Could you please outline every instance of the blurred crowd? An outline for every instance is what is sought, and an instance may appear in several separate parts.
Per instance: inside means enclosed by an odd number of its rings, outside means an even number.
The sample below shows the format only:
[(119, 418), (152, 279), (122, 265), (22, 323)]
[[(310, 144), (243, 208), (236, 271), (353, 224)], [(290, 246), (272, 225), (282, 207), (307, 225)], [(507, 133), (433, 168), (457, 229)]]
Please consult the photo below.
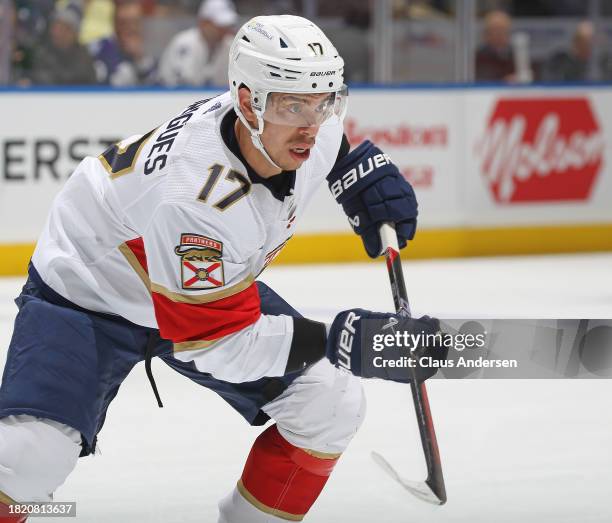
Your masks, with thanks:
[(612, 81), (612, 60), (608, 52), (603, 52), (594, 57), (595, 31), (592, 22), (584, 20), (577, 24), (568, 46), (556, 50), (549, 56), (543, 60), (535, 62), (530, 59), (527, 34), (522, 33), (512, 34), (512, 19), (507, 12), (500, 10), (492, 10), (484, 16), (482, 43), (476, 51), (475, 76), (477, 81), (500, 81), (508, 83), (527, 83), (537, 80), (545, 82), (578, 82), (599, 80), (604, 81)]
[[(3, 29), (12, 34), (6, 83), (19, 86), (42, 85), (76, 85), (145, 86), (149, 85), (182, 86), (219, 86), (227, 83), (228, 50), (239, 18), (232, 0), (206, 0), (196, 5), (194, 1), (168, 2), (156, 0), (9, 0), (0, 0), (5, 12)], [(168, 41), (161, 49), (154, 49), (161, 39)], [(155, 21), (167, 22), (155, 26)]]
[[(333, 2), (294, 0), (155, 0), (0, 0), (0, 85), (24, 86), (40, 85), (179, 86), (224, 86), (227, 82), (228, 50), (237, 27), (255, 14), (289, 13), (309, 16), (309, 7), (316, 6), (314, 14), (333, 40), (347, 63), (348, 80), (355, 82), (374, 82), (372, 62), (377, 58), (372, 23), (376, 0), (337, 0)], [(607, 52), (594, 52), (598, 38), (592, 23), (587, 21), (586, 0), (479, 0), (478, 12), (482, 33), (477, 43), (474, 74), (476, 81), (522, 83), (535, 81), (568, 82), (612, 79), (612, 59)], [(572, 39), (545, 57), (532, 58), (526, 33), (513, 29), (513, 16), (545, 16), (550, 10), (550, 16), (573, 16), (577, 21)], [(422, 20), (453, 20), (459, 0), (394, 0), (392, 17), (417, 24)], [(437, 45), (435, 38), (425, 38), (416, 44)]]

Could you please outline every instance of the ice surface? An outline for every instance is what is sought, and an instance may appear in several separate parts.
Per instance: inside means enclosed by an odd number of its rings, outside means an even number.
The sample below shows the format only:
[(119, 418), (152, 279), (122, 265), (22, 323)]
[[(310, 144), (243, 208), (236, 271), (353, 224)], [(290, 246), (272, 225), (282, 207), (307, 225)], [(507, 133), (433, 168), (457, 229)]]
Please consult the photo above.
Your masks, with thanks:
[[(386, 476), (370, 458), (372, 448), (384, 453), (406, 478), (424, 480), (425, 470), (408, 387), (375, 381), (365, 383), (370, 408), (364, 426), (342, 458), (328, 484), (306, 521), (324, 523), (486, 523), (583, 523), (612, 521), (612, 380), (439, 380), (430, 382), (429, 391), (447, 482), (448, 504), (436, 508), (416, 500)], [(248, 427), (222, 400), (156, 361), (152, 363), (165, 408), (158, 409), (141, 365), (131, 373), (110, 408), (99, 446), (101, 454), (81, 460), (75, 471), (56, 494), (56, 500), (77, 501), (78, 522), (216, 523), (216, 502), (235, 485), (253, 439), (261, 429)], [(444, 317), (612, 317), (612, 254), (428, 261), (405, 264), (406, 282), (414, 313), (427, 313)], [(354, 306), (389, 310), (393, 306), (383, 263), (377, 264), (269, 268), (262, 278), (309, 318), (330, 319), (336, 311)], [(0, 346), (4, 358), (16, 309), (12, 301), (23, 279), (0, 279)]]

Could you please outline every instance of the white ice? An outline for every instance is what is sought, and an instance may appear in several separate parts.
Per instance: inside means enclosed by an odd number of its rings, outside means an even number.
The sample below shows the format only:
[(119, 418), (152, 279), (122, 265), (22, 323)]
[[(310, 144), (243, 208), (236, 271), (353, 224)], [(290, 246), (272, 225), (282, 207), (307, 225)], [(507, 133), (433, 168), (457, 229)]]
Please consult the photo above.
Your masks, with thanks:
[[(363, 427), (341, 460), (327, 486), (305, 521), (316, 523), (439, 523), (581, 523), (612, 522), (612, 380), (435, 380), (428, 386), (443, 462), (449, 502), (441, 508), (419, 502), (390, 479), (370, 458), (372, 448), (382, 452), (408, 479), (424, 479), (424, 465), (408, 387), (375, 381), (365, 383), (370, 408)], [(74, 472), (56, 494), (56, 501), (77, 501), (78, 522), (124, 522), (216, 523), (216, 503), (237, 481), (250, 445), (261, 429), (250, 427), (218, 397), (154, 361), (154, 372), (166, 408), (158, 410), (142, 366), (135, 367), (112, 404), (99, 442), (100, 455), (82, 459)], [(407, 285), (414, 312), (450, 317), (612, 318), (612, 254), (450, 260), (404, 263)], [(336, 311), (357, 306), (388, 311), (392, 306), (384, 265), (372, 264), (269, 268), (262, 278), (308, 317), (330, 320)], [(23, 279), (0, 279), (0, 346), (5, 356), (16, 308), (12, 302)], [(49, 518), (48, 522), (68, 520)]]

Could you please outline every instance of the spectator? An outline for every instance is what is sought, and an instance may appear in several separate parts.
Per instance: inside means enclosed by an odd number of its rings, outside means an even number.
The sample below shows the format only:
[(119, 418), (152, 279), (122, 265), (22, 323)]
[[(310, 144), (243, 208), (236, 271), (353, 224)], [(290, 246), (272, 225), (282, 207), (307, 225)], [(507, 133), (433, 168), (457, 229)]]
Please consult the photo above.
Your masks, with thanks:
[(442, 10), (431, 0), (404, 0), (394, 2), (393, 10), (395, 18), (407, 18), (412, 20), (439, 19), (448, 17), (449, 13)]
[[(8, 4), (14, 4), (12, 11), (13, 16), (11, 38), (12, 42), (10, 83), (24, 87), (30, 85), (31, 73), (35, 51), (46, 38), (48, 31), (48, 23), (54, 8), (54, 0), (41, 0), (37, 2), (32, 2), (28, 0), (9, 0)], [(6, 34), (5, 29), (2, 34)]]
[(136, 0), (116, 2), (113, 21), (114, 25), (114, 35), (97, 41), (90, 46), (90, 50), (93, 55), (97, 78), (99, 83), (117, 86), (150, 85), (156, 82), (156, 62), (154, 58), (147, 55), (144, 44), (142, 23), (143, 17), (143, 11), (140, 1)]
[(114, 0), (81, 0), (83, 12), (83, 18), (79, 38), (80, 43), (89, 47), (91, 43), (110, 36), (113, 32), (113, 24)]
[(13, 36), (15, 25), (15, 12), (13, 6), (12, 1), (8, 0), (0, 0), (0, 85), (5, 85), (9, 83), (11, 79), (11, 71), (13, 62), (15, 58), (15, 40)]
[(504, 12), (496, 10), (490, 12), (485, 16), (484, 25), (484, 44), (477, 50), (475, 75), (477, 81), (497, 81), (514, 82), (516, 78), (514, 57), (510, 39), (511, 35), (511, 18)]
[(589, 80), (589, 65), (592, 53), (594, 30), (592, 24), (586, 20), (577, 25), (575, 32), (572, 39), (572, 44), (570, 50), (561, 50), (552, 55), (546, 63), (543, 72), (543, 79), (546, 81), (584, 81)]
[(233, 38), (233, 27), (237, 20), (237, 15), (233, 3), (229, 0), (203, 0), (198, 13), (198, 26), (184, 31), (176, 35), (165, 50), (160, 61), (159, 74), (161, 83), (168, 86), (186, 85), (193, 86), (219, 86), (227, 84), (227, 76), (229, 49)]
[(187, 15), (194, 16), (197, 14), (199, 5), (202, 0), (140, 0), (146, 16), (165, 17), (171, 17)]
[(13, 0), (14, 6), (17, 15), (17, 29), (18, 37), (29, 42), (40, 42), (48, 34), (48, 25), (55, 8), (55, 0), (39, 0), (35, 1), (29, 0)]
[(79, 84), (83, 85), (95, 83), (96, 79), (92, 60), (86, 48), (80, 45), (78, 41), (81, 19), (81, 14), (74, 4), (63, 8), (57, 8), (53, 13), (49, 29), (48, 44), (37, 47), (33, 60), (31, 75), (31, 80), (34, 84), (51, 85), (72, 85)]

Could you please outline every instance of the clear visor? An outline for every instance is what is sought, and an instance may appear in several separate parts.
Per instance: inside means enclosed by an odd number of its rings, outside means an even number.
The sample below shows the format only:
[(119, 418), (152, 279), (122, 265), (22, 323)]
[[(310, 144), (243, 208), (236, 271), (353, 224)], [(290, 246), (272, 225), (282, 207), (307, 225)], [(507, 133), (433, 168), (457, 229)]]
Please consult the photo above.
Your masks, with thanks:
[(340, 90), (329, 93), (311, 93), (307, 94), (272, 92), (267, 95), (265, 110), (263, 116), (264, 121), (279, 125), (295, 127), (305, 127), (320, 126), (340, 120), (344, 117), (348, 95), (348, 87), (344, 84)]

